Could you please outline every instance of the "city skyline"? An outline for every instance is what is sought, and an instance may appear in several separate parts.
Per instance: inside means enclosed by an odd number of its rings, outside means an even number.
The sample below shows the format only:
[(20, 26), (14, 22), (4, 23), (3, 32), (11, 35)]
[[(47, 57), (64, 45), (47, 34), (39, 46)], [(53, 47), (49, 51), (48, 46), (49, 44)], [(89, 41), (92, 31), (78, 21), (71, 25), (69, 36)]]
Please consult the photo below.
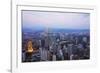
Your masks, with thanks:
[(22, 62), (31, 62), (48, 61), (55, 61), (72, 60), (89, 60), (90, 58), (90, 14), (88, 13), (79, 13), (72, 12), (58, 12), (40, 11), (24, 11), (26, 10), (22, 11)]

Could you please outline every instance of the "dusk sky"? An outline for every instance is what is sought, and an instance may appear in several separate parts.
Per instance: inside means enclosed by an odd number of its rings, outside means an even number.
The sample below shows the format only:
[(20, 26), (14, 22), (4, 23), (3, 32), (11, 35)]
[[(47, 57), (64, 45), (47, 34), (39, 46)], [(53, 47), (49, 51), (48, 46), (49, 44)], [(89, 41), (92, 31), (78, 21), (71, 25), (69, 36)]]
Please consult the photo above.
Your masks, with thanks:
[(28, 28), (33, 29), (31, 28), (35, 29), (42, 28), (47, 28), (45, 27), (50, 28), (57, 28), (72, 29), (89, 29), (90, 25), (90, 14), (88, 13), (77, 13), (65, 12), (67, 13), (61, 12), (50, 12), (36, 11), (22, 11), (22, 19), (23, 23), (22, 21), (23, 25), (22, 23), (22, 28)]

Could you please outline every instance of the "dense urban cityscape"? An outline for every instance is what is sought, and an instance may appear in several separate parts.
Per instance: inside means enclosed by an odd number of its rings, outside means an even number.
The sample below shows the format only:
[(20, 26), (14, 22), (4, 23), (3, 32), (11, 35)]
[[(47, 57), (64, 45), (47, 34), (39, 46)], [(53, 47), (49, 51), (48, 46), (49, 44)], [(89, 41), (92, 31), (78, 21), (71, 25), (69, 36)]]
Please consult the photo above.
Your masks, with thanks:
[(22, 62), (30, 62), (53, 61), (63, 61), (80, 60), (89, 60), (90, 58), (90, 14), (88, 13), (78, 12), (56, 11), (52, 11), (32, 10), (23, 10), (21, 11), (22, 27), (22, 55)]
[(85, 60), (90, 59), (90, 34), (89, 30), (75, 30), (59, 29), (48, 29), (50, 28), (43, 30), (33, 30), (23, 29), (22, 36), (22, 62), (31, 62), (48, 61), (53, 61), (74, 60)]

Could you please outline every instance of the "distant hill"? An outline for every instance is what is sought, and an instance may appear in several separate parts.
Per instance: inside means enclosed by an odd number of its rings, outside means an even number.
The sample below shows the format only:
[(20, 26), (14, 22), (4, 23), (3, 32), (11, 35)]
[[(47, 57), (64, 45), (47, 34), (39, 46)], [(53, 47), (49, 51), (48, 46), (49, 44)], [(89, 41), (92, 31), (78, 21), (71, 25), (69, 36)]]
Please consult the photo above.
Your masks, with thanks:
[(89, 29), (50, 29), (51, 32), (89, 32)]
[[(56, 28), (49, 28), (49, 31), (52, 32), (90, 32), (90, 30), (88, 29), (66, 29), (58, 28), (60, 29)], [(24, 32), (42, 32), (46, 30), (47, 29), (41, 29), (43, 28), (39, 29), (30, 29), (26, 28), (21, 30)]]

